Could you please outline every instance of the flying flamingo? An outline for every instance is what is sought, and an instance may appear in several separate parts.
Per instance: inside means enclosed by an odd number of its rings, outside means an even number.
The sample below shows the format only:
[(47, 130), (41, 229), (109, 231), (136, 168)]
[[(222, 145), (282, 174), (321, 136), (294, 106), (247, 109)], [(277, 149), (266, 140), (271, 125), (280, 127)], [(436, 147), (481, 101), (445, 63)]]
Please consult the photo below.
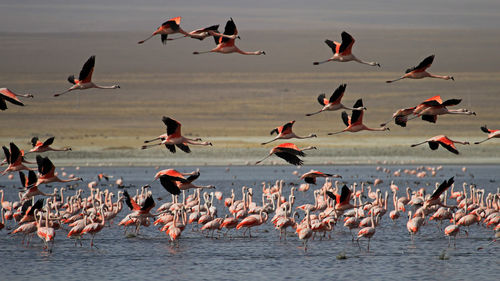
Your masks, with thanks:
[(492, 130), (488, 129), (486, 125), (485, 125), (481, 127), (481, 130), (489, 135), (488, 136), (485, 140), (484, 140), (477, 142), (475, 142), (475, 144), (479, 144), (484, 142), (492, 138), (500, 138), (500, 130)]
[(23, 165), (24, 158), (23, 151), (19, 150), (19, 149), (15, 144), (11, 142), (10, 145), (10, 151), (7, 147), (3, 146), (2, 146), (5, 156), (6, 162), (8, 163), (8, 167), (3, 171), (2, 171), (1, 175), (4, 175), (9, 172), (12, 172), (24, 170), (34, 170)]
[(449, 151), (453, 153), (458, 155), (459, 153), (454, 144), (457, 143), (464, 145), (468, 145), (469, 143), (470, 142), (465, 142), (453, 140), (444, 135), (439, 135), (431, 138), (425, 141), (411, 145), (411, 147), (414, 147), (423, 144), (428, 143), (429, 147), (433, 150), (434, 150), (438, 149), (439, 145), (440, 145)]
[[(155, 176), (154, 180), (159, 178), (162, 186), (170, 193), (174, 195), (179, 195), (181, 190), (195, 189), (198, 188), (202, 189), (204, 188), (209, 189), (213, 189), (216, 187), (212, 185), (204, 186), (198, 186), (191, 183), (196, 180), (200, 175), (199, 171), (195, 171), (191, 173), (181, 173), (173, 169), (163, 170), (158, 172)], [(184, 176), (188, 176), (187, 178)]]
[(218, 45), (219, 37), (223, 37), (231, 39), (236, 38), (240, 38), (239, 36), (235, 35), (227, 35), (219, 33), (218, 29), (220, 25), (213, 25), (211, 26), (194, 30), (183, 36), (175, 38), (169, 38), (166, 40), (174, 40), (189, 37), (200, 40), (200, 41), (203, 40), (208, 37), (213, 36), (214, 36), (215, 41)]
[(471, 111), (467, 109), (460, 109), (452, 110), (447, 108), (447, 106), (451, 106), (458, 105), (461, 101), (461, 99), (450, 99), (443, 102), (440, 96), (438, 95), (428, 99), (420, 104), (415, 108), (413, 112), (414, 116), (407, 120), (411, 120), (415, 118), (422, 117), (422, 120), (430, 122), (435, 123), (438, 115), (450, 114), (471, 115), (476, 115), (476, 113)]
[(260, 160), (255, 163), (256, 165), (260, 163), (266, 159), (274, 154), (279, 157), (283, 159), (289, 163), (293, 165), (302, 165), (303, 161), (297, 156), (303, 156), (307, 155), (302, 151), (316, 149), (316, 147), (307, 147), (303, 149), (299, 149), (295, 144), (291, 143), (284, 143), (274, 147), (267, 156)]
[(319, 177), (323, 177), (327, 178), (328, 177), (343, 178), (339, 175), (329, 174), (318, 171), (312, 170), (308, 172), (303, 174), (300, 178), (300, 179), (304, 179), (305, 182), (311, 184), (316, 184), (316, 178)]
[[(364, 130), (373, 131), (385, 131), (390, 129), (386, 127), (376, 128), (369, 128), (363, 124), (363, 120), (364, 110), (353, 110), (350, 119), (346, 111), (342, 112), (342, 119), (347, 128), (341, 131), (333, 133), (328, 133), (328, 135), (333, 135), (345, 132), (356, 132)], [(353, 107), (356, 108), (363, 107), (362, 99), (358, 99)]]
[(105, 89), (116, 89), (121, 87), (118, 85), (107, 86), (103, 86), (97, 85), (91, 81), (95, 63), (95, 56), (91, 56), (85, 63), (80, 71), (79, 78), (75, 79), (74, 75), (70, 75), (67, 80), (73, 85), (67, 90), (61, 93), (55, 94), (53, 95), (56, 97), (64, 94), (74, 90), (83, 90), (92, 88)]
[(434, 205), (438, 205), (445, 208), (456, 208), (456, 206), (447, 206), (442, 203), (440, 199), (441, 194), (447, 190), (448, 188), (454, 184), (454, 177), (449, 178), (451, 179), (445, 180), (442, 182), (431, 196), (430, 198), (425, 201), (423, 207), (427, 208)]
[(386, 81), (386, 83), (390, 83), (403, 79), (407, 78), (414, 79), (421, 79), (427, 77), (449, 80), (449, 79), (453, 80), (455, 79), (451, 76), (446, 76), (434, 75), (427, 72), (426, 69), (430, 67), (432, 65), (435, 55), (432, 55), (426, 58), (416, 66), (410, 68), (406, 70), (406, 74), (394, 80), (390, 80)]
[(24, 105), (18, 97), (26, 97), (31, 98), (35, 97), (31, 94), (16, 94), (14, 93), (10, 90), (6, 88), (0, 88), (0, 110), (6, 110), (7, 108), (6, 101), (8, 101), (13, 104), (21, 106), (25, 106)]
[(144, 143), (154, 142), (152, 141), (160, 140), (160, 143), (148, 145), (143, 145), (141, 149), (146, 149), (153, 146), (160, 145), (164, 144), (170, 152), (175, 153), (176, 151), (175, 146), (187, 153), (192, 152), (187, 144), (199, 145), (208, 146), (212, 146), (212, 143), (208, 142), (197, 142), (202, 140), (200, 138), (194, 139), (187, 138), (181, 135), (181, 124), (177, 121), (169, 117), (163, 116), (162, 119), (167, 128), (167, 133), (160, 136), (151, 140), (144, 141)]
[(186, 35), (184, 36), (189, 36), (191, 35), (178, 26), (180, 25), (181, 17), (176, 17), (171, 19), (170, 19), (165, 22), (153, 32), (151, 36), (150, 36), (144, 40), (139, 41), (138, 44), (143, 44), (143, 43), (156, 35), (160, 34), (161, 36), (161, 42), (165, 45), (168, 39), (169, 41), (168, 36), (169, 34), (173, 34), (180, 33)]
[(83, 180), (82, 178), (78, 177), (67, 179), (61, 179), (54, 174), (55, 172), (55, 167), (51, 161), (48, 157), (43, 157), (39, 155), (37, 155), (36, 160), (37, 160), (38, 170), (40, 174), (40, 175), (35, 185), (38, 186), (42, 184), (45, 184), (55, 182), (60, 182), (65, 183), (75, 181)]
[(53, 149), (55, 148), (49, 147), (51, 146), (53, 142), (55, 137), (51, 137), (46, 140), (42, 142), (37, 138), (39, 137), (34, 137), (31, 139), (32, 147), (33, 147), (29, 152), (29, 153), (34, 152), (39, 152), (54, 151), (71, 151), (71, 148)]
[(398, 109), (393, 115), (391, 119), (386, 122), (381, 124), (380, 126), (387, 126), (385, 125), (394, 119), (395, 120), (395, 124), (398, 125), (402, 127), (406, 127), (408, 119), (408, 115), (409, 117), (414, 111), (416, 107), (412, 107), (408, 108)]
[(214, 53), (223, 53), (221, 54), (237, 53), (245, 55), (263, 55), (267, 54), (263, 51), (257, 51), (251, 52), (243, 51), (236, 46), (235, 45), (235, 40), (238, 33), (236, 26), (232, 18), (226, 23), (224, 34), (226, 36), (217, 37), (215, 34), (214, 36), (217, 45), (214, 49), (207, 51), (197, 52), (193, 52), (193, 54)]
[(317, 137), (316, 134), (311, 134), (308, 136), (301, 137), (296, 135), (292, 130), (292, 128), (295, 122), (295, 120), (294, 120), (274, 129), (270, 132), (270, 135), (277, 134), (277, 136), (273, 139), (267, 142), (260, 143), (262, 144), (260, 145), (264, 145), (272, 142), (279, 139), (292, 139), (290, 138), (304, 139)]
[(20, 172), (19, 171), (22, 185), (27, 189), (21, 196), (21, 201), (24, 202), (38, 195), (47, 196), (55, 196), (56, 194), (55, 192), (50, 194), (45, 193), (39, 190), (37, 185), (36, 184), (38, 179), (34, 171), (29, 171), (28, 176), (27, 178), (24, 174), (25, 173)]
[(326, 100), (326, 94), (324, 93), (320, 94), (317, 99), (320, 105), (324, 106), (323, 107), (322, 109), (316, 112), (306, 114), (306, 116), (310, 116), (321, 113), (321, 112), (326, 111), (333, 111), (341, 109), (354, 110), (366, 110), (366, 108), (364, 107), (352, 108), (347, 107), (341, 103), (341, 99), (342, 99), (346, 88), (346, 84), (341, 84), (333, 93), (328, 100), (327, 98)]
[(317, 62), (313, 62), (313, 65), (317, 65), (325, 63), (331, 61), (335, 61), (344, 62), (355, 61), (359, 63), (366, 64), (372, 66), (376, 66), (380, 67), (380, 64), (376, 62), (370, 62), (362, 61), (352, 54), (352, 47), (355, 41), (353, 37), (344, 30), (341, 34), (342, 39), (342, 43), (335, 42), (328, 39), (324, 42), (332, 49), (333, 55), (332, 57), (324, 61)]

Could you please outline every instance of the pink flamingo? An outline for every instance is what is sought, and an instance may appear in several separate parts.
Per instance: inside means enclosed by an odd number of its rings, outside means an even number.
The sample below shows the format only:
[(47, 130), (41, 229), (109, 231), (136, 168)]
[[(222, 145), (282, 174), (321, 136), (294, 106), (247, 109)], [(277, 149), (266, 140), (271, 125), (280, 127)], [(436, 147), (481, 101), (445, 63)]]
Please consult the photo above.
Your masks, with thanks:
[(371, 221), (371, 226), (365, 227), (359, 230), (357, 240), (359, 246), (359, 240), (362, 236), (363, 237), (368, 239), (368, 243), (367, 250), (369, 253), (369, 247), (371, 238), (372, 238), (376, 231), (375, 227), (374, 216), (373, 212), (372, 212), (370, 217)]
[(316, 147), (310, 146), (303, 149), (299, 149), (295, 144), (291, 143), (284, 143), (274, 147), (267, 156), (260, 160), (255, 163), (256, 165), (260, 163), (266, 159), (274, 154), (275, 155), (283, 159), (287, 162), (295, 166), (303, 164), (303, 161), (297, 156), (303, 156), (307, 155), (302, 151), (316, 149)]
[(95, 56), (91, 56), (85, 63), (80, 71), (79, 78), (75, 79), (74, 75), (70, 75), (67, 80), (73, 85), (67, 90), (61, 93), (54, 94), (55, 97), (60, 96), (71, 91), (76, 90), (83, 90), (92, 88), (105, 89), (116, 89), (121, 87), (118, 85), (107, 86), (103, 86), (97, 85), (91, 81), (94, 69), (95, 63)]
[(244, 237), (247, 230), (250, 238), (251, 236), (251, 228), (257, 226), (261, 225), (265, 222), (267, 221), (268, 217), (267, 213), (261, 210), (258, 215), (251, 215), (247, 217), (237, 224), (236, 229), (238, 230), (244, 227), (246, 228), (246, 229), (243, 234)]
[(68, 179), (61, 179), (55, 175), (55, 167), (51, 161), (48, 157), (43, 157), (39, 155), (37, 155), (36, 160), (37, 160), (38, 170), (40, 174), (36, 183), (34, 184), (37, 186), (44, 184), (55, 182), (60, 182), (64, 183), (76, 181), (83, 181), (83, 179), (79, 177), (76, 177)]
[(12, 172), (24, 170), (36, 170), (27, 167), (22, 163), (27, 161), (24, 160), (24, 152), (20, 150), (19, 149), (15, 144), (11, 142), (10, 145), (10, 151), (7, 147), (3, 146), (2, 147), (5, 155), (5, 159), (8, 165), (8, 166), (5, 170), (1, 172), (1, 175), (4, 175), (9, 172)]
[(244, 55), (263, 55), (267, 54), (263, 51), (259, 51), (251, 52), (243, 51), (236, 46), (235, 45), (235, 40), (238, 33), (236, 26), (232, 18), (226, 23), (224, 34), (225, 36), (217, 37), (215, 34), (214, 36), (217, 46), (213, 49), (208, 51), (198, 52), (193, 52), (193, 54), (214, 53), (223, 53), (221, 54), (238, 53)]
[(355, 61), (359, 63), (366, 64), (372, 66), (376, 66), (380, 67), (380, 64), (376, 62), (370, 62), (362, 61), (352, 54), (352, 47), (355, 41), (353, 37), (349, 34), (344, 31), (341, 33), (342, 43), (335, 42), (327, 39), (325, 43), (332, 49), (333, 55), (332, 57), (324, 61), (317, 62), (313, 62), (313, 65), (317, 65), (332, 61), (347, 62), (351, 61)]
[(481, 130), (489, 135), (488, 136), (488, 137), (484, 140), (477, 142), (475, 142), (475, 144), (479, 144), (484, 142), (490, 139), (495, 138), (500, 138), (500, 130), (492, 130), (488, 129), (486, 125), (485, 125), (481, 127)]
[[(363, 120), (364, 110), (353, 110), (350, 119), (346, 111), (342, 112), (342, 119), (344, 123), (347, 127), (341, 131), (333, 133), (328, 133), (328, 135), (333, 135), (345, 132), (358, 132), (363, 130), (374, 131), (385, 131), (390, 129), (386, 127), (376, 128), (369, 128), (363, 124)], [(358, 108), (363, 107), (362, 99), (358, 99), (352, 108)]]
[(141, 149), (146, 149), (153, 146), (160, 145), (165, 145), (170, 152), (175, 153), (176, 151), (175, 146), (187, 153), (190, 153), (191, 151), (188, 144), (208, 146), (212, 146), (212, 143), (208, 142), (197, 142), (202, 140), (200, 138), (192, 139), (182, 136), (181, 131), (181, 123), (171, 118), (163, 116), (162, 119), (167, 128), (167, 133), (153, 139), (144, 141), (144, 143), (154, 142), (153, 141), (159, 140), (162, 142), (155, 144), (147, 145), (143, 145)]
[(6, 110), (7, 106), (6, 101), (8, 101), (13, 104), (16, 105), (20, 106), (24, 106), (24, 105), (18, 97), (26, 97), (31, 98), (35, 97), (31, 94), (16, 94), (10, 90), (6, 88), (0, 88), (0, 110)]
[(143, 44), (143, 43), (156, 35), (160, 34), (161, 36), (161, 42), (166, 45), (168, 39), (168, 35), (170, 34), (174, 34), (179, 33), (186, 35), (184, 36), (189, 36), (191, 35), (178, 26), (180, 25), (181, 17), (176, 17), (171, 19), (170, 19), (165, 22), (152, 33), (152, 35), (145, 39), (138, 42), (138, 44)]
[(390, 83), (403, 79), (407, 78), (414, 79), (420, 79), (428, 77), (433, 78), (435, 78), (447, 80), (453, 80), (455, 79), (451, 76), (446, 76), (434, 75), (427, 72), (426, 69), (430, 67), (432, 65), (435, 55), (431, 55), (426, 58), (422, 61), (416, 66), (413, 67), (406, 70), (406, 74), (394, 80), (390, 80), (386, 81), (386, 83)]
[(439, 135), (431, 138), (425, 141), (411, 145), (411, 147), (414, 147), (423, 144), (428, 143), (429, 147), (433, 150), (436, 150), (439, 146), (440, 145), (449, 151), (455, 154), (459, 154), (459, 152), (454, 144), (457, 143), (464, 145), (468, 145), (469, 143), (470, 142), (465, 142), (453, 140), (444, 135)]
[(277, 136), (273, 139), (267, 142), (264, 142), (260, 144), (263, 145), (270, 143), (279, 139), (292, 139), (290, 138), (304, 139), (317, 137), (317, 135), (315, 134), (311, 134), (307, 136), (301, 137), (296, 135), (292, 130), (292, 128), (295, 122), (295, 120), (294, 120), (274, 129), (270, 132), (270, 135), (277, 134)]
[(316, 184), (316, 178), (321, 177), (327, 178), (330, 177), (338, 178), (342, 178), (342, 176), (335, 174), (336, 175), (332, 174), (324, 173), (319, 171), (313, 170), (303, 174), (300, 178), (301, 179), (302, 179), (307, 183), (312, 184)]
[(99, 210), (100, 212), (101, 222), (95, 222), (91, 223), (84, 227), (82, 231), (81, 230), (81, 235), (88, 234), (90, 234), (92, 236), (91, 241), (91, 247), (95, 246), (94, 245), (94, 239), (95, 235), (101, 231), (104, 228), (105, 224), (105, 217), (103, 212), (102, 205)]
[(333, 93), (328, 100), (327, 98), (326, 100), (326, 94), (324, 93), (320, 94), (317, 98), (319, 104), (323, 106), (323, 108), (317, 112), (311, 113), (306, 114), (306, 116), (310, 116), (321, 113), (321, 112), (326, 111), (333, 111), (341, 109), (354, 110), (366, 110), (366, 108), (364, 107), (352, 108), (347, 107), (341, 103), (346, 87), (346, 84), (341, 84)]
[(71, 151), (71, 148), (53, 149), (55, 148), (50, 147), (50, 145), (52, 145), (55, 138), (56, 137), (51, 137), (46, 140), (42, 142), (37, 138), (39, 137), (33, 137), (31, 140), (32, 146), (33, 148), (28, 152), (30, 153), (35, 152), (42, 153), (40, 152), (53, 151)]

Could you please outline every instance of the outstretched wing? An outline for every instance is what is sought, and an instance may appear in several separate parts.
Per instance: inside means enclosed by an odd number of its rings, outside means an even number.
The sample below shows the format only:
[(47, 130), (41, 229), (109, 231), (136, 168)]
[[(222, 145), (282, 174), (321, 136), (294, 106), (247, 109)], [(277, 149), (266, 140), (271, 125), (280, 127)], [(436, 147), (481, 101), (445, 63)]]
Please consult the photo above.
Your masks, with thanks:
[(447, 180), (449, 181), (445, 180), (443, 182), (431, 196), (431, 199), (435, 199), (439, 198), (440, 195), (454, 183), (454, 176)]
[(155, 202), (152, 196), (150, 194), (145, 200), (142, 207), (141, 208), (142, 212), (143, 211), (149, 212), (155, 205)]
[(449, 139), (445, 137), (442, 138), (438, 140), (441, 145), (442, 146), (449, 151), (455, 154), (459, 154), (459, 152), (456, 148), (453, 142)]
[(343, 31), (341, 35), (342, 39), (342, 42), (339, 49), (339, 53), (343, 55), (347, 55), (351, 54), (351, 50), (353, 45), (355, 41), (353, 37), (349, 34), (347, 32)]
[(5, 158), (8, 164), (11, 164), (10, 160), (11, 160), (10, 152), (8, 148), (4, 146), (2, 146), (3, 152), (4, 150)]
[(165, 146), (170, 152), (175, 153), (176, 151), (175, 145), (167, 144), (165, 144)]
[(38, 136), (37, 138), (36, 136), (32, 138), (31, 141), (32, 146), (35, 147), (36, 146), (38, 141)]
[(186, 153), (190, 153), (191, 151), (188, 145), (182, 144), (176, 144), (177, 147)]
[(352, 192), (345, 184), (342, 188), (340, 199), (339, 203), (345, 203), (349, 202), (351, 195)]
[(95, 61), (95, 56), (91, 56), (85, 63), (82, 68), (80, 72), (78, 80), (83, 83), (87, 83), (91, 81), (92, 75), (94, 69)]
[(21, 153), (18, 147), (12, 142), (10, 144), (10, 159), (11, 163), (12, 163), (16, 162), (19, 157), (21, 156)]
[[(6, 88), (1, 88), (0, 91), (0, 100), (4, 99), (16, 105), (23, 106), (25, 106), (24, 105), (13, 92)], [(6, 106), (2, 109), (2, 110), (6, 109)]]
[[(352, 111), (351, 120), (351, 124), (353, 124), (357, 122), (362, 122), (363, 114), (364, 111), (362, 110), (354, 110)], [(358, 99), (353, 106), (353, 108), (356, 108), (363, 107), (363, 104), (362, 99)]]
[(131, 198), (127, 191), (124, 191), (123, 196), (124, 194), (125, 200), (125, 201), (128, 207), (132, 210), (137, 211), (135, 210), (140, 210), (141, 208), (135, 201), (135, 200)]
[(279, 134), (279, 129), (278, 128), (274, 128), (274, 129), (270, 131), (270, 135), (277, 134)]
[(48, 146), (52, 144), (53, 144), (54, 138), (56, 137), (51, 137), (47, 139), (43, 144), (43, 146)]
[(348, 115), (346, 111), (343, 111), (341, 115), (343, 123), (347, 126), (349, 126), (349, 119)]
[(330, 103), (340, 102), (344, 94), (346, 88), (346, 84), (342, 84), (334, 91), (329, 100)]
[[(180, 190), (178, 186), (175, 183), (175, 177), (172, 177), (167, 175), (163, 175), (159, 177), (161, 185), (170, 193), (174, 195), (178, 195), (180, 194)], [(177, 178), (180, 179), (182, 178)]]
[(169, 135), (173, 135), (177, 133), (180, 137), (181, 133), (181, 124), (177, 121), (171, 118), (164, 116), (162, 118), (163, 123), (167, 126), (167, 134)]
[(460, 104), (461, 100), (462, 99), (450, 99), (445, 101), (441, 104), (444, 106), (452, 106)]
[(320, 94), (317, 98), (318, 102), (323, 106), (327, 105), (326, 104), (326, 97), (325, 93)]
[(435, 55), (430, 55), (432, 56), (427, 57), (416, 66), (413, 67), (406, 70), (406, 74), (407, 73), (414, 71), (419, 72), (424, 71), (429, 67), (430, 67), (433, 62)]
[[(226, 22), (224, 33), (222, 34), (227, 35), (237, 35), (238, 33), (236, 26), (233, 19), (231, 17), (230, 20)], [(228, 42), (232, 40), (234, 41), (234, 39), (232, 39), (225, 37), (220, 37), (219, 39), (219, 43), (221, 43)]]
[(276, 152), (275, 155), (283, 159), (287, 162), (291, 164), (296, 166), (304, 164), (303, 163), (303, 161), (295, 155), (287, 152), (281, 151), (283, 152)]
[(339, 53), (338, 52), (338, 50), (340, 46), (340, 44), (327, 39), (327, 40), (323, 41), (332, 49), (333, 54)]

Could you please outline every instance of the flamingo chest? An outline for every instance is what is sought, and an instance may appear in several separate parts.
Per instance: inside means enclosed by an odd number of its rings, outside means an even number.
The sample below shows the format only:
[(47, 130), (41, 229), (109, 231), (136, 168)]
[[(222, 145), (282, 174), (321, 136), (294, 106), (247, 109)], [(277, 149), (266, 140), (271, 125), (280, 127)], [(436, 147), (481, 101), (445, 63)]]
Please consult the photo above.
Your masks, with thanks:
[(161, 143), (164, 144), (171, 144), (173, 145), (178, 144), (182, 144), (184, 140), (182, 137), (174, 136), (169, 136)]
[(354, 56), (351, 54), (344, 55), (336, 54), (335, 54), (333, 58), (333, 60), (341, 62), (348, 62), (354, 60)]
[(427, 77), (429, 77), (429, 73), (425, 71), (421, 71), (415, 72), (417, 71), (413, 71), (405, 75), (407, 77), (405, 78), (416, 79), (421, 79)]
[(420, 115), (442, 115), (448, 113), (448, 110), (444, 107), (430, 107), (425, 109), (420, 112)]
[(81, 82), (79, 83), (75, 85), (74, 84), (74, 89), (84, 90), (85, 89), (94, 88), (95, 86), (95, 84), (91, 82), (88, 82), (86, 83)]
[(333, 111), (338, 110), (342, 108), (342, 105), (339, 103), (330, 103), (325, 106), (324, 110)]
[(222, 47), (216, 48), (217, 52), (225, 54), (236, 52), (237, 50), (235, 46), (220, 46)]
[(360, 131), (365, 130), (365, 126), (362, 124), (356, 124), (349, 126), (347, 130), (347, 131), (352, 132), (356, 132)]

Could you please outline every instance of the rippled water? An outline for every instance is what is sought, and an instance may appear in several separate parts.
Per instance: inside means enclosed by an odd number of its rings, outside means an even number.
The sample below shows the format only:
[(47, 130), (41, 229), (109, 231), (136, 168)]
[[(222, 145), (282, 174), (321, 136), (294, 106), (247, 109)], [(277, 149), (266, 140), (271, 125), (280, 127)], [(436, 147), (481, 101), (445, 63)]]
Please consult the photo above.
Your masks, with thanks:
[[(267, 280), (272, 279), (385, 280), (497, 280), (500, 265), (498, 241), (490, 244), (494, 235), (493, 231), (477, 225), (471, 227), (467, 238), (463, 231), (457, 241), (456, 249), (448, 248), (448, 240), (434, 222), (424, 225), (412, 245), (406, 229), (406, 217), (394, 223), (385, 215), (382, 220), (370, 244), (370, 253), (366, 252), (366, 241), (361, 241), (361, 251), (356, 243), (352, 243), (349, 231), (339, 223), (335, 228), (330, 239), (309, 241), (308, 251), (304, 252), (296, 235), (289, 232), (287, 241), (279, 241), (279, 234), (268, 224), (252, 230), (253, 238), (243, 238), (240, 231), (231, 238), (210, 239), (197, 232), (192, 231), (189, 225), (184, 231), (178, 245), (172, 245), (165, 234), (154, 227), (142, 228), (139, 237), (127, 238), (116, 224), (96, 235), (95, 243), (98, 248), (90, 248), (88, 239), (83, 239), (84, 247), (75, 247), (73, 241), (66, 238), (66, 231), (60, 229), (57, 233), (55, 246), (52, 253), (44, 251), (38, 237), (34, 237), (30, 246), (21, 246), (21, 237), (10, 237), (5, 229), (0, 232), (0, 280), (37, 279), (41, 280), (94, 279), (152, 280), (157, 279), (186, 280)], [(424, 187), (430, 192), (436, 182), (455, 176), (457, 187), (461, 187), (463, 181), (474, 183), (490, 192), (496, 191), (500, 181), (500, 168), (496, 166), (469, 166), (466, 172), (462, 172), (461, 166), (446, 166), (433, 178), (418, 179), (407, 175), (395, 178), (376, 170), (375, 166), (328, 166), (312, 167), (321, 171), (341, 174), (346, 182), (373, 180), (378, 177), (384, 180), (384, 184), (377, 186), (386, 191), (392, 179), (403, 190), (406, 185)], [(237, 197), (241, 196), (241, 186), (254, 187), (254, 200), (260, 204), (261, 182), (283, 179), (288, 183), (300, 183), (292, 173), (297, 168), (286, 166), (235, 167), (202, 167), (198, 184), (215, 184), (225, 197), (229, 197), (231, 188), (235, 189)], [(156, 170), (152, 167), (116, 168), (101, 168), (83, 167), (79, 170), (69, 167), (65, 171), (84, 177), (86, 186), (100, 172), (124, 178), (125, 183), (140, 186), (150, 181)], [(6, 200), (14, 200), (17, 196), (18, 179), (10, 180), (5, 176), (0, 178), (0, 184), (6, 192)], [(306, 193), (296, 192), (297, 205), (313, 202), (312, 188)], [(155, 197), (171, 198), (159, 184), (155, 183), (152, 188)], [(222, 202), (215, 202), (220, 217), (228, 212)], [(115, 221), (121, 220), (128, 212), (126, 205)], [(406, 167), (388, 166), (392, 171)], [(335, 258), (344, 252), (347, 259)], [(185, 167), (177, 170), (189, 171), (195, 168)], [(309, 171), (310, 167), (304, 167), (299, 172)], [(289, 189), (288, 185), (284, 195), (288, 197)], [(157, 201), (157, 207), (166, 201)], [(11, 221), (6, 227), (14, 227)], [(389, 203), (389, 211), (394, 207)]]

